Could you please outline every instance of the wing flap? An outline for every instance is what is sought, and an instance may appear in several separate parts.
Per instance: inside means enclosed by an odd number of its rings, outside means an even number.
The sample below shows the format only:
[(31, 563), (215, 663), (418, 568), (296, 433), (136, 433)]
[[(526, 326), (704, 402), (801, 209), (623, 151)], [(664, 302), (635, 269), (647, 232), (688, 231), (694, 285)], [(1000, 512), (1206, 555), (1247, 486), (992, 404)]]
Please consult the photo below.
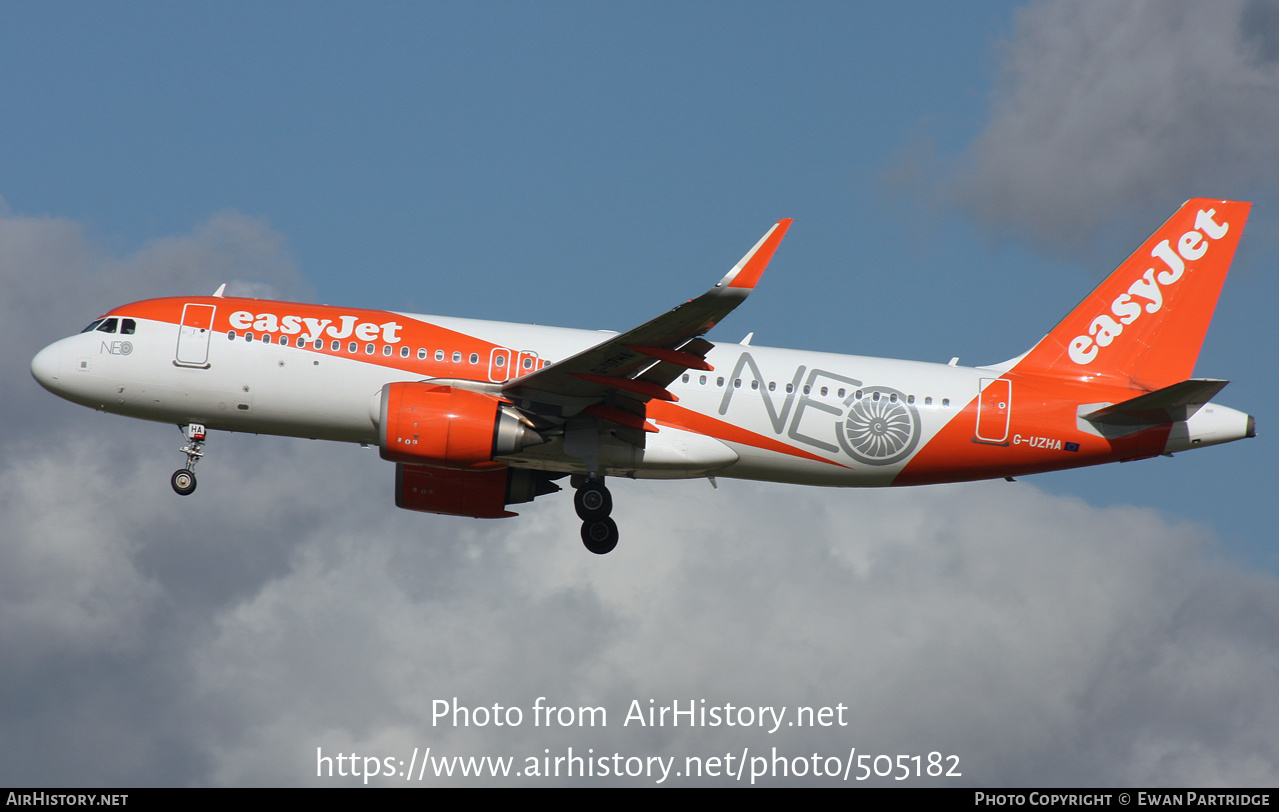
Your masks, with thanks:
[(682, 348), (678, 350), (666, 349), (658, 347), (628, 346), (627, 348), (641, 353), (657, 360), (666, 362), (685, 369), (691, 368), (706, 371), (713, 371), (713, 367), (705, 361), (704, 357)]

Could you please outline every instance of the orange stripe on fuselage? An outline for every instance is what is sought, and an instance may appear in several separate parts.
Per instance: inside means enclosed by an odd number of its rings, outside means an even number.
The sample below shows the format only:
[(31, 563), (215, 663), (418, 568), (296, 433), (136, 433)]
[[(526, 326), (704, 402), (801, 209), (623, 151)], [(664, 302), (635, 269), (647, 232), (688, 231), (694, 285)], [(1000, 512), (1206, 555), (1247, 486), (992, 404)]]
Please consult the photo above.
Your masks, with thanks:
[[(893, 481), (892, 485), (917, 485), (1007, 477), (1149, 457), (1163, 453), (1171, 426), (1166, 425), (1151, 427), (1123, 437), (1108, 439), (1078, 429), (1078, 406), (1098, 402), (1121, 402), (1144, 392), (1127, 388), (1077, 384), (1052, 379), (1008, 374), (1002, 377), (1011, 383), (1011, 408), (1007, 442), (998, 445), (975, 440), (980, 397), (975, 397), (914, 455)], [(1068, 443), (1078, 447), (1070, 451)]]
[[(234, 331), (240, 341), (250, 332), (258, 343), (267, 334), (277, 346), (282, 336), (289, 338), (289, 347), (354, 360), (429, 377), (459, 377), (488, 381), (490, 356), (495, 348), (511, 351), (504, 370), (513, 378), (533, 370), (513, 370), (520, 348), (507, 348), (469, 335), (387, 311), (345, 308), (277, 301), (223, 297), (192, 297), (148, 300), (118, 307), (106, 314), (180, 324), (184, 307), (190, 303), (217, 307), (212, 331), (225, 334)], [(444, 350), (444, 361), (435, 361), (435, 351)], [(409, 357), (400, 357), (401, 347), (410, 347)], [(426, 359), (416, 357), (420, 348), (428, 350)], [(461, 352), (461, 362), (452, 362), (452, 353)], [(470, 363), (470, 354), (478, 355), (477, 363)], [(547, 363), (537, 358), (535, 369)], [(392, 347), (390, 356), (383, 353), (386, 346)], [(315, 349), (314, 341), (322, 341), (321, 349)], [(331, 349), (335, 340), (339, 342), (338, 350)], [(348, 324), (350, 332), (341, 336)], [(355, 353), (349, 350), (354, 341)], [(305, 338), (305, 346), (297, 346)]]

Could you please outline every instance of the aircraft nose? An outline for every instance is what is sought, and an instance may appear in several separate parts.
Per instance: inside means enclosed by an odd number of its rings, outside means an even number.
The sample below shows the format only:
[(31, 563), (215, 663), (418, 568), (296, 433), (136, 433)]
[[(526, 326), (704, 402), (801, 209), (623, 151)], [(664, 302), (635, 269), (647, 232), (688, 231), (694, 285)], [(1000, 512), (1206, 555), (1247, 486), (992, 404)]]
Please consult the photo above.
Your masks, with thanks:
[(51, 391), (56, 391), (58, 379), (61, 374), (60, 365), (61, 349), (56, 343), (43, 348), (31, 361), (31, 371), (34, 378), (45, 388)]

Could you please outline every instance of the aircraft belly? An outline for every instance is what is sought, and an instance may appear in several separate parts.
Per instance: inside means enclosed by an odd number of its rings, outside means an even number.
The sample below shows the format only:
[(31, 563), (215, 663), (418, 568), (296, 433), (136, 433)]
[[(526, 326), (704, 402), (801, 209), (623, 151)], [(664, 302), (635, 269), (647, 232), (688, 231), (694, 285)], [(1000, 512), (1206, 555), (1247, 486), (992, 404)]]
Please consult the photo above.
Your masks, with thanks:
[(899, 466), (863, 466), (847, 461), (842, 464), (831, 464), (747, 446), (731, 444), (741, 457), (738, 462), (718, 475), (730, 478), (834, 487), (876, 487), (889, 485), (898, 470)]
[[(681, 479), (698, 477), (728, 469), (737, 461), (738, 455), (727, 445), (713, 438), (672, 428), (664, 428), (657, 434), (646, 437), (646, 448), (637, 448), (606, 433), (600, 435), (599, 456), (605, 475), (644, 479)], [(570, 473), (586, 473), (585, 463), (579, 458), (565, 453), (563, 439), (555, 438), (550, 442), (530, 448), (518, 455), (500, 458), (514, 466)]]

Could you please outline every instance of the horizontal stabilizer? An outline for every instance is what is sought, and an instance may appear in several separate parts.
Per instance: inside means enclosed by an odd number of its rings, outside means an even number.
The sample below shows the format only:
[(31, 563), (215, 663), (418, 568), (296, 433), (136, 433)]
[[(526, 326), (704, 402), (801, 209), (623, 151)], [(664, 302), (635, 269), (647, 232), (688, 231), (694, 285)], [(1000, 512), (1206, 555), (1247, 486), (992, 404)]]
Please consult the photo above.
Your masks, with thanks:
[(1230, 381), (1213, 379), (1189, 379), (1140, 396), (1084, 414), (1082, 418), (1094, 423), (1122, 426), (1145, 424), (1160, 424), (1186, 421), (1226, 386)]

